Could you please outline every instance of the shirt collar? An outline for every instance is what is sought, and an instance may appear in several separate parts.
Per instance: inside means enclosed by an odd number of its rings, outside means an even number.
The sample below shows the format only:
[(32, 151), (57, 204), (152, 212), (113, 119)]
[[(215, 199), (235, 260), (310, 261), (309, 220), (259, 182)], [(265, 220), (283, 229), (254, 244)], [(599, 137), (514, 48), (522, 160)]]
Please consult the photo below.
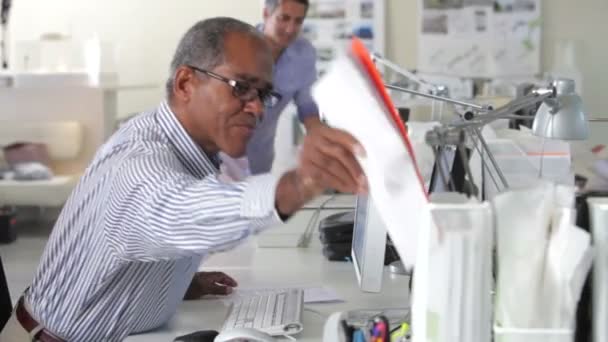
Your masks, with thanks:
[(217, 173), (219, 169), (219, 158), (217, 154), (213, 155), (209, 155), (197, 144), (192, 140), (174, 114), (167, 102), (163, 101), (159, 107), (157, 113), (158, 122), (177, 151), (178, 157), (190, 172), (200, 178), (204, 177), (211, 174)]

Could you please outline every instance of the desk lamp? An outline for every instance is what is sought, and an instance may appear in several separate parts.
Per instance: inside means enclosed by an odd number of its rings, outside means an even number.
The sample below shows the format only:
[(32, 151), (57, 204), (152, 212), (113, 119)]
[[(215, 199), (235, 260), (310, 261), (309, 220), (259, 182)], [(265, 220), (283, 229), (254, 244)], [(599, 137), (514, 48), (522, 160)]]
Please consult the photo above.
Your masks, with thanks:
[[(441, 101), (465, 108), (466, 112), (455, 122), (447, 124), (427, 133), (426, 142), (433, 147), (442, 146), (446, 144), (462, 144), (462, 135), (454, 134), (455, 131), (463, 131), (478, 141), (500, 179), (504, 189), (508, 189), (509, 185), (481, 133), (481, 128), (488, 123), (501, 119), (533, 119), (533, 134), (544, 138), (568, 140), (583, 140), (588, 138), (589, 134), (588, 120), (584, 111), (581, 98), (575, 93), (575, 82), (568, 79), (557, 79), (546, 86), (536, 88), (529, 94), (513, 100), (500, 108), (494, 109), (490, 106), (466, 102), (435, 94), (417, 91), (393, 85), (385, 84), (386, 88), (436, 100)], [(537, 104), (543, 102), (535, 116), (528, 118), (514, 115), (515, 111)], [(489, 169), (483, 157), (484, 167)], [(491, 176), (499, 189), (497, 181)], [(478, 152), (482, 155), (477, 145)]]
[(536, 117), (533, 123), (533, 133), (538, 136), (554, 139), (571, 140), (584, 140), (588, 138), (589, 134), (589, 129), (583, 107), (582, 100), (575, 92), (575, 85), (573, 80), (558, 80), (553, 83), (555, 98), (547, 98), (540, 107), (536, 113)]

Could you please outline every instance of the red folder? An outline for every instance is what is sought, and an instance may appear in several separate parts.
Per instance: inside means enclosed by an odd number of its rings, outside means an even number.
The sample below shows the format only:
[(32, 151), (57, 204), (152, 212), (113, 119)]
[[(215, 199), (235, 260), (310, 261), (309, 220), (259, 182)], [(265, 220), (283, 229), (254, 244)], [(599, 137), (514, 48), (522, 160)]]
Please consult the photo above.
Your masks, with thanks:
[(409, 155), (412, 159), (418, 179), (423, 191), (427, 196), (428, 200), (428, 194), (424, 185), (424, 182), (418, 167), (413, 148), (409, 139), (406, 126), (401, 119), (398, 112), (385, 88), (384, 83), (379, 72), (376, 68), (370, 57), (370, 53), (360, 39), (355, 37), (352, 39), (350, 51), (355, 60), (358, 61), (361, 68), (367, 75), (373, 86), (391, 117), (402, 138)]

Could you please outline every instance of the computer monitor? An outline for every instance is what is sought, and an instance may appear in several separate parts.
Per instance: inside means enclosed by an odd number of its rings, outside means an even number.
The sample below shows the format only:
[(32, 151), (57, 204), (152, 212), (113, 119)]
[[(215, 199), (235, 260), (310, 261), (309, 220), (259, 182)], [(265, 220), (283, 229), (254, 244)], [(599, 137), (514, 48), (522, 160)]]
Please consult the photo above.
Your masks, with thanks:
[[(387, 238), (387, 230), (380, 216), (371, 199), (367, 196), (357, 196), (351, 252), (351, 255), (360, 289), (367, 292), (381, 292), (382, 278), (384, 269)], [(460, 151), (453, 147), (439, 148), (438, 155), (442, 158), (440, 163), (435, 163), (429, 189), (429, 193), (454, 192), (466, 192), (466, 185), (464, 162), (460, 156)], [(450, 183), (446, 184), (439, 171), (440, 166), (443, 170), (443, 174), (450, 178)]]
[(357, 279), (361, 290), (367, 292), (380, 292), (381, 288), (385, 257), (385, 253), (387, 238), (387, 230), (369, 196), (357, 196), (351, 253)]

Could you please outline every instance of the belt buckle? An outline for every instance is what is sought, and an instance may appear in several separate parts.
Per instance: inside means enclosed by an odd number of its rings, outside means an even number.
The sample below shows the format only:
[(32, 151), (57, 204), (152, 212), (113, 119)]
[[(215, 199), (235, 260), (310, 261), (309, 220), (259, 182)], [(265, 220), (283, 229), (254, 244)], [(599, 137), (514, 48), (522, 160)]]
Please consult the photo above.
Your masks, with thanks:
[(17, 304), (17, 309), (14, 311), (22, 311), (23, 315), (27, 316), (25, 319), (36, 325), (29, 332), (25, 325), (29, 325), (26, 323), (21, 321), (15, 312), (17, 320), (20, 324), (26, 331), (30, 337), (32, 341), (53, 342), (60, 342), (64, 340), (59, 338), (47, 330), (46, 331), (45, 327), (38, 322), (27, 309), (25, 304), (25, 300), (23, 296), (21, 296)]

